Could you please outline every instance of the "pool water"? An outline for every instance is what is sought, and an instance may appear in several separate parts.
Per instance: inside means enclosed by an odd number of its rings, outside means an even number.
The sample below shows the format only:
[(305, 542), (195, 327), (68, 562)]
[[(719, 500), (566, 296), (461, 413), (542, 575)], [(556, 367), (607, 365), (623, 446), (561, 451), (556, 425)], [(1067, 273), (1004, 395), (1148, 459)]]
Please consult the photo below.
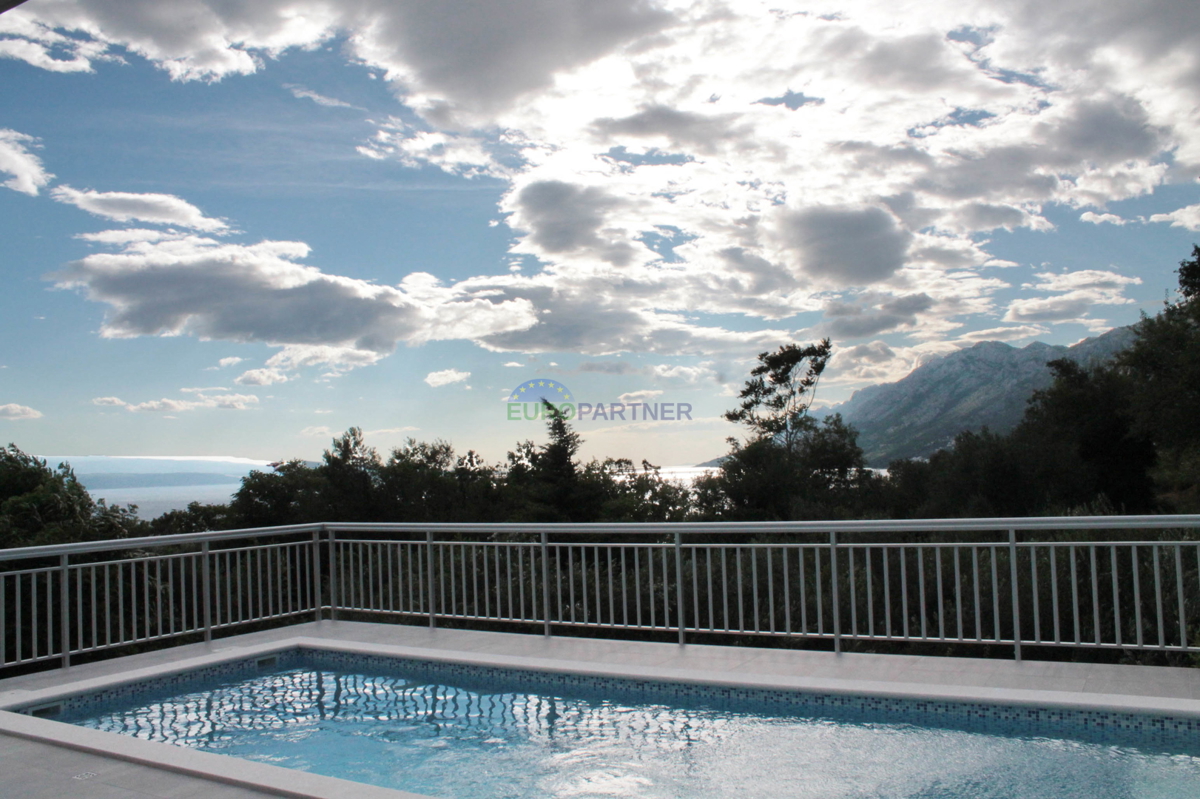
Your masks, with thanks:
[(638, 700), (646, 693), (573, 689), (527, 691), (520, 681), (431, 680), (428, 674), (374, 673), (304, 663), (276, 671), (139, 696), (121, 706), (92, 705), (64, 719), (83, 726), (448, 799), (504, 799), (520, 797), (611, 797), (900, 799), (1200, 799), (1200, 742), (1140, 743), (1137, 736), (1088, 731), (1072, 736), (981, 720), (976, 724), (919, 725), (890, 714), (849, 711), (813, 715), (734, 706), (717, 695), (666, 702)]

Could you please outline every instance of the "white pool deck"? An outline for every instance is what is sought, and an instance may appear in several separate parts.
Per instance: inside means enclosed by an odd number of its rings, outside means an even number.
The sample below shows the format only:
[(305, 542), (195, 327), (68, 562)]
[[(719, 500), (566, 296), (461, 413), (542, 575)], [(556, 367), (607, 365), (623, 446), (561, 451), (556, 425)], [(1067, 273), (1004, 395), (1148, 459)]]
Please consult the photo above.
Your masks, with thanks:
[(4, 710), (51, 702), (56, 698), (226, 660), (257, 656), (298, 646), (525, 669), (839, 693), (989, 702), (998, 704), (1093, 708), (1160, 715), (1200, 717), (1200, 669), (889, 655), (850, 654), (727, 646), (689, 645), (471, 631), (326, 620), (59, 670), (0, 680), (0, 796), (36, 799), (67, 797), (202, 797), (214, 799), (272, 796), (371, 799), (415, 797), (405, 793), (78, 727)]

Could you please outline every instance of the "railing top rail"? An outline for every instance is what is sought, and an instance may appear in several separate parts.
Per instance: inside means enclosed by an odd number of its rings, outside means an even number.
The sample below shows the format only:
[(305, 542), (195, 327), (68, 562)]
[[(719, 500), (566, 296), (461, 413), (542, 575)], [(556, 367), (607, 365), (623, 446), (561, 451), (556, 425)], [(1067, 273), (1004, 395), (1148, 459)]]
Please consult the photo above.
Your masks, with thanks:
[(744, 534), (749, 535), (803, 533), (816, 534), (886, 532), (995, 532), (1045, 530), (1114, 530), (1200, 528), (1200, 515), (1145, 515), (1141, 516), (1099, 516), (894, 520), (744, 522), (562, 523), (320, 523), (205, 532), (5, 549), (0, 549), (0, 562), (66, 555), (234, 540), (254, 537), (292, 535), (319, 532), (437, 534), (468, 533), (506, 534), (541, 533), (604, 535), (620, 536), (677, 533), (688, 535), (723, 534)]
[(730, 522), (579, 523), (325, 523), (325, 529), (337, 532), (367, 532), (444, 533), (467, 532), (492, 533), (572, 533), (626, 535), (639, 535), (660, 533), (705, 534), (743, 534), (861, 532), (922, 532), (949, 531), (953, 532), (1027, 530), (1089, 530), (1200, 528), (1200, 515), (1142, 515), (1138, 516), (1100, 516), (924, 519), (910, 520)]
[(325, 529), (325, 525), (319, 524), (294, 525), (192, 533), (95, 541), (19, 548), (0, 549), (0, 562), (64, 555), (80, 554), (132, 549), (161, 547), (226, 540), (234, 540), (262, 536), (270, 536), (318, 532)]

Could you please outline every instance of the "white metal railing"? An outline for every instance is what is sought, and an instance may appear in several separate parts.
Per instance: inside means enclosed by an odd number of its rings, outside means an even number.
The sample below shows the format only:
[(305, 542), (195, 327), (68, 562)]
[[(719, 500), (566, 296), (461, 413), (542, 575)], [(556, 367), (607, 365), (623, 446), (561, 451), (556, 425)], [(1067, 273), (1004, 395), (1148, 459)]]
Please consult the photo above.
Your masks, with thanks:
[[(673, 632), (682, 644), (689, 632), (829, 639), (838, 652), (847, 640), (1009, 645), (1020, 659), (1023, 645), (1194, 652), (1200, 650), (1200, 515), (839, 522), (604, 524), (315, 524), (0, 550), (0, 667), (56, 661), (68, 666), (73, 656), (189, 636), (199, 637), (258, 623), (287, 623), (346, 614), (414, 619), (537, 624), (547, 636), (557, 627)], [(1044, 540), (1023, 540), (1041, 531)]]

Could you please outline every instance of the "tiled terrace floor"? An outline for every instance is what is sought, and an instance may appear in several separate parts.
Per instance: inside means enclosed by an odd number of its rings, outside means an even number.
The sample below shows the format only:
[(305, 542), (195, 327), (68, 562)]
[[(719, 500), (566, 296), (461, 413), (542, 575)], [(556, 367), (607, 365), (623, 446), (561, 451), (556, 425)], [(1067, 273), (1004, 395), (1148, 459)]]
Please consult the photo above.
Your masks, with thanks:
[[(283, 642), (500, 666), (621, 675), (663, 680), (729, 683), (819, 691), (991, 701), (998, 703), (1103, 707), (1128, 711), (1200, 716), (1200, 670), (1130, 666), (858, 654), (638, 642), (432, 629), (425, 627), (326, 621), (197, 644), (110, 661), (0, 681), (0, 708), (25, 705), (61, 692), (65, 683), (78, 692), (113, 680), (136, 680), (154, 670), (254, 654), (278, 648)], [(401, 797), (400, 793), (82, 729), (0, 711), (0, 794), (7, 797), (215, 797), (292, 796)], [(102, 755), (111, 742), (114, 751)]]

